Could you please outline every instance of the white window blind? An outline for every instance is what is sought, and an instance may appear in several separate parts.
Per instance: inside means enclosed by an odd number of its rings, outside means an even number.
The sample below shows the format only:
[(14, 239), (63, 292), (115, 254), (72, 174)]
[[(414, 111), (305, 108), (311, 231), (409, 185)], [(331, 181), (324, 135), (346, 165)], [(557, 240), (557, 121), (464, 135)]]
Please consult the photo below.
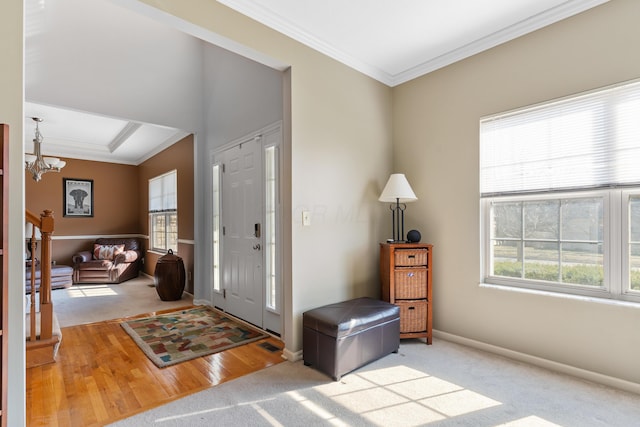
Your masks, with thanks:
[(480, 123), (480, 189), (483, 197), (512, 194), (640, 185), (640, 80), (623, 84), (483, 119)]
[(149, 212), (152, 213), (173, 211), (177, 210), (177, 171), (173, 171), (149, 180)]

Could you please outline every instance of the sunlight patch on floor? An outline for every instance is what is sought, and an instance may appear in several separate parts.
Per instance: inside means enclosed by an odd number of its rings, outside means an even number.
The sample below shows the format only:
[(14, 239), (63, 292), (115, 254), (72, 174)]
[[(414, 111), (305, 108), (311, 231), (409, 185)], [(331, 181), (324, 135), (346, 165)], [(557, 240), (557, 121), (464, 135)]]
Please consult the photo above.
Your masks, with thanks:
[[(253, 414), (245, 413), (238, 418), (257, 415), (261, 421), (257, 423), (276, 427), (292, 425), (290, 421), (297, 418), (304, 419), (305, 425), (324, 425), (344, 427), (350, 425), (368, 425), (382, 427), (396, 426), (413, 427), (450, 423), (457, 425), (477, 425), (478, 420), (485, 420), (483, 425), (490, 426), (489, 420), (502, 420), (491, 427), (563, 427), (535, 415), (524, 416), (508, 406), (483, 394), (430, 374), (404, 366), (349, 373), (339, 381), (328, 381), (316, 386), (304, 386), (302, 382), (294, 389), (266, 395), (263, 399), (238, 400), (231, 405), (174, 415), (154, 420), (158, 424), (168, 421), (186, 424), (205, 415), (223, 411), (237, 413), (250, 408)], [(492, 412), (498, 407), (504, 407), (498, 412)]]
[(455, 392), (421, 400), (420, 403), (446, 415), (449, 417), (453, 417), (488, 408), (500, 405), (501, 403), (475, 392), (468, 390), (462, 390)]
[(359, 414), (372, 423), (380, 426), (391, 425), (402, 419), (403, 425), (412, 426), (422, 425), (501, 405), (500, 402), (447, 381), (405, 366), (397, 366), (382, 369), (349, 374), (340, 381), (329, 383), (314, 387), (314, 389), (350, 411)]
[(282, 426), (284, 425), (279, 422), (265, 410), (263, 408), (256, 404), (252, 404), (251, 406), (255, 409), (257, 413), (263, 417), (271, 426), (278, 427), (284, 427)]
[(183, 420), (179, 422), (187, 422), (186, 419), (191, 417), (195, 417), (222, 411), (233, 410), (241, 406), (249, 406), (255, 409), (261, 408), (260, 404), (273, 400), (275, 398), (270, 398), (254, 401), (241, 402), (234, 404), (215, 408), (211, 408), (197, 411), (193, 411), (170, 416), (162, 417), (155, 419), (155, 423), (170, 422), (174, 421)]
[[(419, 426), (435, 422), (444, 420), (446, 417), (419, 404), (414, 402), (410, 402), (400, 405), (392, 406), (362, 414), (362, 416), (374, 425), (381, 426), (401, 425), (407, 427)], [(402, 420), (401, 424), (397, 423)]]
[(394, 384), (387, 385), (389, 389), (412, 400), (418, 400), (463, 390), (463, 388), (447, 381), (445, 381), (436, 377), (425, 377)]
[(367, 412), (402, 404), (409, 402), (409, 400), (383, 387), (376, 387), (368, 389), (332, 397), (334, 401), (349, 409), (352, 412), (361, 414)]
[(328, 422), (332, 425), (339, 426), (348, 426), (344, 422), (340, 421), (336, 416), (327, 411), (298, 392), (296, 391), (291, 391), (286, 393), (290, 397), (296, 402), (302, 405), (308, 410), (313, 413), (321, 419)]
[(383, 385), (398, 384), (407, 381), (415, 380), (417, 378), (422, 378), (431, 377), (428, 373), (401, 365), (401, 366), (392, 367), (363, 372), (356, 374), (378, 385)]
[(516, 420), (503, 424), (498, 425), (495, 427), (563, 427), (559, 425), (543, 419), (539, 417), (535, 416), (530, 416)]
[(76, 285), (75, 287), (68, 290), (68, 294), (70, 298), (93, 297), (106, 296), (110, 296), (117, 295), (117, 293), (107, 285), (98, 285), (80, 286)]

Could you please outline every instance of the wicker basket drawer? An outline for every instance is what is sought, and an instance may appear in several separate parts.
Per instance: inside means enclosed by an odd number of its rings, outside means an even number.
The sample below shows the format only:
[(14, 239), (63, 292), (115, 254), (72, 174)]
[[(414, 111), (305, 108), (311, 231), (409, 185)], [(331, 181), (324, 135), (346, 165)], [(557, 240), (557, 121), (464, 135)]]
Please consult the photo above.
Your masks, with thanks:
[(416, 299), (427, 298), (427, 271), (426, 267), (406, 267), (402, 268), (398, 268), (394, 270), (395, 291), (395, 299)]
[(398, 305), (400, 309), (400, 333), (417, 332), (427, 331), (427, 301), (423, 300), (418, 301), (396, 301), (396, 305)]
[(395, 266), (412, 266), (427, 265), (427, 249), (398, 249), (394, 251), (394, 262)]

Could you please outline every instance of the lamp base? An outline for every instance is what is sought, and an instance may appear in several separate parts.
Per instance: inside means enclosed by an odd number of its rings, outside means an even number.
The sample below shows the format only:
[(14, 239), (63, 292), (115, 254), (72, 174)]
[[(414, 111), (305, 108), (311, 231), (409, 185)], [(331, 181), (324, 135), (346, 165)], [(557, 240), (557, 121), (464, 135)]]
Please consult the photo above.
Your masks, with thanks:
[(388, 239), (387, 238), (386, 243), (407, 243), (407, 241), (405, 240), (400, 240)]

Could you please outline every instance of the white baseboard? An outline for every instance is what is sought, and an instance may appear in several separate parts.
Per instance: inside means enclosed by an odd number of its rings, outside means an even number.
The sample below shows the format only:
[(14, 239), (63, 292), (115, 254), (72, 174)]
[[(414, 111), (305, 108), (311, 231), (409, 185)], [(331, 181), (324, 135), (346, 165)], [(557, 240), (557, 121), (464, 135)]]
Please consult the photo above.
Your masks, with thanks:
[(640, 394), (640, 384), (575, 367), (550, 360), (515, 351), (448, 333), (440, 331), (433, 330), (434, 337), (499, 355), (505, 357), (516, 360), (547, 369), (576, 377), (589, 381), (605, 385), (633, 393)]
[(213, 307), (213, 305), (211, 301), (202, 299), (194, 299), (193, 302), (194, 305), (203, 305), (211, 307)]
[(297, 351), (293, 352), (285, 348), (283, 351), (282, 357), (287, 360), (293, 362), (295, 362), (302, 359), (302, 350)]

